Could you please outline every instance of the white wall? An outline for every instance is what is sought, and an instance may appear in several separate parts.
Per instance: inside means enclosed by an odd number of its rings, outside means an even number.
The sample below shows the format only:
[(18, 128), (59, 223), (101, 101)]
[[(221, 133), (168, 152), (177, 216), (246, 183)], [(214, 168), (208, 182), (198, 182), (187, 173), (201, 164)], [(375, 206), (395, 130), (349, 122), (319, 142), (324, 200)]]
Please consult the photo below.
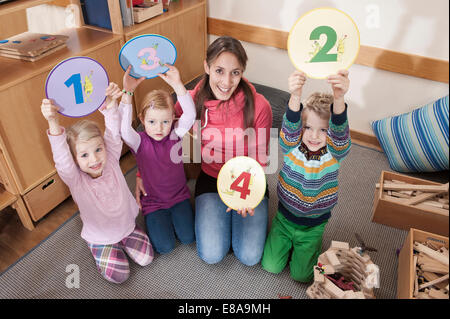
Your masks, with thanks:
[[(302, 14), (314, 8), (326, 6), (334, 7), (348, 13), (355, 21), (361, 34), (361, 44), (445, 60), (449, 60), (449, 0), (443, 0), (280, 0), (276, 1), (262, 0), (208, 0), (208, 16), (210, 17), (281, 30), (288, 31)], [(349, 68), (351, 85), (347, 98), (349, 106), (349, 119), (351, 128), (369, 134), (373, 135), (370, 125), (371, 121), (389, 116), (406, 112), (448, 94), (448, 84), (413, 77), (375, 69), (355, 64)], [(285, 50), (243, 42), (249, 58), (245, 75), (250, 81), (275, 87), (287, 91), (287, 78), (294, 69)], [(329, 90), (324, 80), (308, 79), (304, 97), (316, 90)], [(218, 37), (209, 36), (210, 43)]]

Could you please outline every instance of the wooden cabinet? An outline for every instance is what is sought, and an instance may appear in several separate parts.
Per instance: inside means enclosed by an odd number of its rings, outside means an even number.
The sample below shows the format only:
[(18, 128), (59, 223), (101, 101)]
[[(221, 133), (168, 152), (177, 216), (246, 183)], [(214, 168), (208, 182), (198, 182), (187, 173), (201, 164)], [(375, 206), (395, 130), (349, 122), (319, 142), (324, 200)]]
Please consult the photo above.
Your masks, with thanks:
[[(40, 111), (40, 103), (45, 96), (44, 85), (49, 71), (60, 61), (73, 56), (88, 56), (100, 62), (105, 68), (111, 81), (122, 83), (123, 72), (118, 61), (118, 55), (124, 42), (140, 34), (155, 33), (163, 35), (172, 40), (177, 48), (178, 56), (175, 64), (179, 69), (185, 84), (203, 73), (203, 62), (206, 50), (206, 0), (181, 0), (170, 5), (170, 10), (162, 15), (131, 27), (111, 31), (87, 26), (63, 30), (57, 33), (69, 36), (67, 47), (35, 62), (28, 62), (0, 57), (0, 184), (1, 189), (0, 208), (16, 200), (12, 205), (16, 208), (25, 227), (31, 230), (34, 226), (30, 219), (37, 221), (70, 195), (66, 186), (57, 177), (50, 147), (46, 134), (47, 124)], [(51, 2), (44, 0), (23, 0), (0, 5), (0, 29), (3, 29), (3, 17), (21, 12), (28, 7)], [(151, 89), (169, 87), (158, 78), (144, 82), (135, 94), (135, 105), (139, 105), (143, 95)], [(96, 121), (104, 129), (103, 117), (99, 112), (95, 112), (86, 118)], [(61, 116), (61, 126), (69, 126), (78, 120)], [(117, 5), (110, 9), (112, 20), (117, 18)], [(43, 188), (50, 180), (55, 180), (50, 186)]]

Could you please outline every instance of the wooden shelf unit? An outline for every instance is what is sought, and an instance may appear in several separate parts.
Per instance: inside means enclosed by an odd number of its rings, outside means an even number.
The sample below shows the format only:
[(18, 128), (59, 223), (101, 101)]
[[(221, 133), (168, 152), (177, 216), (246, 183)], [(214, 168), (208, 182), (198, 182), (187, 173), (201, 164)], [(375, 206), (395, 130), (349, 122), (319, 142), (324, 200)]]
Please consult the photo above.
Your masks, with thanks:
[[(16, 209), (24, 226), (31, 231), (34, 227), (32, 220), (35, 223), (70, 195), (67, 187), (60, 181), (55, 169), (50, 146), (46, 134), (47, 124), (40, 112), (40, 104), (45, 95), (45, 81), (50, 70), (59, 62), (72, 56), (88, 56), (100, 62), (106, 68), (110, 81), (122, 84), (123, 71), (118, 63), (118, 55), (123, 44), (128, 40), (140, 34), (155, 33), (163, 35), (172, 40), (177, 48), (178, 56), (175, 65), (179, 68), (184, 84), (202, 74), (207, 45), (206, 30), (206, 0), (185, 0), (172, 3), (168, 12), (162, 15), (128, 28), (117, 28), (117, 19), (120, 15), (120, 7), (115, 5), (115, 0), (108, 0), (111, 19), (114, 31), (83, 25), (77, 28), (62, 30), (58, 33), (69, 36), (67, 47), (35, 62), (29, 62), (0, 57), (0, 143), (0, 184), (4, 189), (0, 197), (0, 208), (11, 205)], [(23, 0), (0, 5), (0, 30), (7, 17), (18, 14), (28, 8), (43, 4), (51, 4), (53, 0)], [(150, 90), (158, 88), (170, 88), (160, 78), (142, 83), (135, 95), (135, 102), (139, 104), (144, 94)], [(104, 128), (103, 116), (97, 111), (86, 117), (100, 124)], [(61, 126), (68, 126), (79, 120), (61, 116)], [(54, 181), (46, 189), (42, 188), (50, 181)], [(70, 0), (74, 4), (79, 5), (79, 0)], [(22, 26), (16, 30), (23, 31)]]

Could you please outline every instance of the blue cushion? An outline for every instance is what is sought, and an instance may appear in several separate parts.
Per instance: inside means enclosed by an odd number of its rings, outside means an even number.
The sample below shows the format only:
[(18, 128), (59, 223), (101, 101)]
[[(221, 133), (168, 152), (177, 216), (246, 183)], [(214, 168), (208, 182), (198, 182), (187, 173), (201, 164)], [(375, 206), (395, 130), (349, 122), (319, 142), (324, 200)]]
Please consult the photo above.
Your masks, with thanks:
[(390, 166), (393, 170), (401, 172), (429, 172), (445, 170), (449, 170), (449, 97), (448, 95), (434, 102), (404, 114), (379, 120), (372, 122), (372, 128), (380, 144), (388, 158)]

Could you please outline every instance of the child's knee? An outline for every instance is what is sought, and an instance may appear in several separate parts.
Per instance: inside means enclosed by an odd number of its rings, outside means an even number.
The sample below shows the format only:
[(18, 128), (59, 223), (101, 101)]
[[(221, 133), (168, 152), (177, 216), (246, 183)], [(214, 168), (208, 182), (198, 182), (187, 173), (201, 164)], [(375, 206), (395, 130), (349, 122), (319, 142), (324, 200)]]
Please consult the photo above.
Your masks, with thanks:
[(292, 267), (291, 265), (290, 274), (291, 278), (298, 282), (307, 283), (311, 282), (313, 278), (313, 269), (307, 269), (300, 267)]
[(261, 265), (263, 269), (269, 272), (274, 274), (278, 274), (281, 272), (282, 272), (286, 265), (284, 264), (280, 264), (280, 262), (277, 262), (272, 259), (268, 258), (267, 257), (263, 255), (263, 257), (261, 261)]

